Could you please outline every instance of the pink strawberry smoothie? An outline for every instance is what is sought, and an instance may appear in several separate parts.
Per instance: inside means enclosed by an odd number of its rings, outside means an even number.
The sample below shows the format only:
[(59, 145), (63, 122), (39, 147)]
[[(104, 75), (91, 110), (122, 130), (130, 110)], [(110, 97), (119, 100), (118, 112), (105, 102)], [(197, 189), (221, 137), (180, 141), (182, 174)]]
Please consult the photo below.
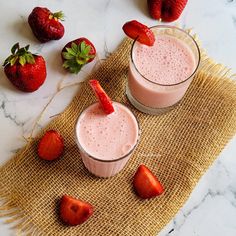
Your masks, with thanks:
[(95, 175), (101, 177), (109, 177), (114, 175), (120, 171), (124, 167), (136, 145), (138, 141), (139, 133), (139, 129), (137, 121), (134, 115), (128, 108), (121, 104), (113, 101), (113, 104), (115, 111), (109, 115), (105, 114), (98, 102), (93, 104), (83, 111), (78, 120), (76, 127), (77, 142), (80, 149), (82, 159), (87, 169)]
[(142, 44), (136, 41), (133, 46), (129, 71), (128, 84), (129, 89), (132, 96), (135, 99), (144, 106), (154, 108), (163, 108), (171, 106), (178, 102), (182, 98), (191, 82), (192, 81), (187, 79), (190, 78), (196, 69), (198, 62), (193, 51), (191, 49), (185, 42), (173, 36), (165, 34), (157, 34), (154, 45), (150, 47)]

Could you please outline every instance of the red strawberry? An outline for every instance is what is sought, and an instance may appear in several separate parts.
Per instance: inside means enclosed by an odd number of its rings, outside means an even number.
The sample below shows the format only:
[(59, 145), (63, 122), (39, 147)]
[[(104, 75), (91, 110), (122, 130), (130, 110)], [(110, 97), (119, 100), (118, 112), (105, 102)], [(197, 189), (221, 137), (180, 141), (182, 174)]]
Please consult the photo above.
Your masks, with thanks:
[(38, 154), (41, 159), (51, 161), (57, 159), (62, 155), (64, 148), (64, 143), (63, 138), (57, 131), (53, 130), (50, 130), (46, 132), (39, 142), (38, 147)]
[(166, 0), (168, 1), (163, 1), (162, 12), (162, 17), (163, 21), (170, 22), (174, 21), (178, 19), (182, 13), (186, 5), (188, 0)]
[(174, 21), (178, 19), (182, 13), (186, 5), (188, 0), (147, 0), (149, 12), (152, 18), (157, 19), (161, 19), (166, 22), (170, 22)]
[(161, 11), (162, 1), (164, 0), (147, 0), (148, 7), (149, 13), (150, 14), (152, 18), (159, 20), (161, 19)]
[(96, 54), (96, 50), (93, 44), (86, 38), (78, 38), (66, 44), (64, 48), (63, 47), (61, 55), (63, 62), (63, 67), (69, 71), (71, 73), (78, 73), (84, 65), (94, 60)]
[(113, 107), (111, 99), (109, 97), (103, 89), (100, 84), (99, 81), (95, 80), (90, 80), (89, 83), (94, 92), (100, 103), (103, 109), (106, 114), (110, 114), (110, 113), (114, 112), (114, 107)]
[(131, 20), (133, 21), (128, 22), (123, 25), (123, 30), (127, 36), (131, 37), (129, 38), (136, 39), (137, 37), (137, 41), (148, 46), (152, 46), (153, 45), (155, 41), (155, 37), (153, 32), (146, 26), (135, 20)]
[(140, 165), (134, 177), (133, 181), (133, 185), (137, 195), (144, 199), (148, 199), (159, 195), (163, 193), (164, 191), (164, 189), (162, 185), (154, 174), (144, 165)]
[(64, 223), (71, 226), (75, 226), (84, 223), (93, 213), (93, 206), (90, 204), (81, 200), (73, 198), (73, 197), (66, 195), (65, 195), (61, 198), (60, 207), (60, 217)]
[(4, 67), (4, 71), (7, 77), (11, 82), (15, 86), (19, 89), (25, 92), (32, 92), (38, 89), (44, 82), (46, 78), (46, 66), (44, 58), (41, 56), (33, 54), (28, 51), (29, 45), (21, 49), (18, 43), (13, 46), (11, 50), (12, 54), (6, 59), (3, 65)]
[(64, 26), (58, 21), (64, 19), (64, 14), (60, 11), (61, 12), (52, 13), (49, 9), (40, 7), (35, 7), (31, 13), (28, 18), (28, 22), (30, 26), (32, 31), (37, 39), (43, 43), (52, 40), (58, 40), (63, 37), (64, 33)]

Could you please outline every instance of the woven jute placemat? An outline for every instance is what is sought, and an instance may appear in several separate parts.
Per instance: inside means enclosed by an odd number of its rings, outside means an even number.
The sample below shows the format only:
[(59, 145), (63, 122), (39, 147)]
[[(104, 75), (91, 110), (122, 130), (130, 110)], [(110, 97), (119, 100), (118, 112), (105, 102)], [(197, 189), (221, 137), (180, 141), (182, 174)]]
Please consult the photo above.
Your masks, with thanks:
[[(231, 78), (230, 73), (224, 66), (216, 64), (203, 53), (201, 66), (184, 98), (178, 106), (170, 112), (159, 116), (146, 115), (135, 110), (129, 103), (125, 95), (125, 87), (127, 79), (128, 59), (131, 43), (127, 38), (115, 53), (110, 56), (89, 78), (98, 79), (112, 99), (124, 103), (130, 107), (139, 120), (142, 132), (139, 145), (124, 170), (114, 177), (107, 179), (97, 178), (89, 174), (83, 165), (74, 137), (74, 128), (77, 117), (84, 108), (95, 101), (95, 97), (87, 83), (83, 84), (82, 89), (69, 106), (62, 114), (50, 123), (46, 129), (56, 129), (64, 136), (66, 149), (64, 155), (60, 160), (50, 163), (39, 160), (36, 154), (36, 146), (39, 136), (0, 169), (0, 198), (2, 199), (1, 214), (9, 216), (9, 222), (15, 222), (19, 231), (23, 231), (31, 235), (39, 235), (72, 236), (77, 235), (88, 236), (116, 236), (121, 235), (134, 236), (154, 236), (169, 222), (183, 205), (196, 185), (200, 178), (214, 161), (227, 143), (234, 135), (236, 131), (236, 84)], [(68, 194), (87, 201), (94, 205), (95, 209), (94, 215), (85, 223), (76, 227), (68, 227), (63, 225), (58, 218), (58, 201), (63, 194)], [(132, 178), (137, 168), (142, 163), (146, 164), (159, 178), (165, 187), (165, 193), (159, 197), (151, 200), (141, 200), (134, 193), (132, 189)]]

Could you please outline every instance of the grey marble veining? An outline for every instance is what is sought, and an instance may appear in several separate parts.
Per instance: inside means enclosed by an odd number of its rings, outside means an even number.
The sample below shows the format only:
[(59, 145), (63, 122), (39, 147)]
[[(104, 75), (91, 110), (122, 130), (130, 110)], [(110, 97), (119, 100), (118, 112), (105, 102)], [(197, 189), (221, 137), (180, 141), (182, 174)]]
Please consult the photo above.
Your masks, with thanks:
[[(95, 44), (100, 60), (110, 55), (124, 38), (122, 26), (128, 20), (136, 19), (151, 26), (159, 23), (148, 16), (145, 0), (66, 0), (49, 1), (43, 0), (31, 1), (17, 0), (6, 1), (0, 0), (1, 9), (0, 20), (0, 60), (1, 64), (8, 55), (13, 44), (19, 41), (22, 46), (30, 44), (32, 51), (43, 55), (47, 62), (48, 75), (45, 84), (36, 92), (29, 94), (22, 93), (14, 88), (6, 78), (2, 68), (0, 72), (0, 151), (0, 164), (5, 162), (20, 148), (26, 143), (23, 137), (29, 134), (37, 117), (54, 92), (59, 81), (64, 78), (65, 84), (81, 81), (92, 68), (96, 62), (85, 67), (79, 76), (71, 76), (65, 73), (61, 66), (60, 51), (67, 42), (78, 37), (84, 36), (89, 38)], [(194, 190), (189, 199), (183, 207), (166, 227), (161, 231), (160, 236), (236, 236), (236, 230), (236, 137), (227, 146), (217, 160), (202, 178)], [(173, 23), (185, 28), (192, 28), (198, 34), (203, 46), (211, 57), (231, 68), (234, 73), (236, 72), (236, 0), (189, 0), (187, 6), (180, 19)], [(54, 11), (63, 10), (66, 16), (64, 24), (66, 31), (65, 35), (61, 40), (44, 44), (40, 44), (33, 36), (27, 23), (27, 16), (35, 6), (45, 6)], [(79, 87), (72, 87), (61, 92), (50, 106), (38, 125), (38, 129), (48, 123), (53, 115), (60, 113), (69, 103), (77, 91)], [(0, 219), (0, 236), (7, 236), (16, 235), (14, 231)]]

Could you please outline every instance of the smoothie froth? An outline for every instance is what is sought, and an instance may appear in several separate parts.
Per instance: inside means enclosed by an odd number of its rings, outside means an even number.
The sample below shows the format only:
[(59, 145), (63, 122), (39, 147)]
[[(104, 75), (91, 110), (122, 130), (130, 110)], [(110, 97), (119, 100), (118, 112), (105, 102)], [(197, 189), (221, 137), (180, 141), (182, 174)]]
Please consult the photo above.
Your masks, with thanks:
[(136, 119), (128, 108), (118, 103), (113, 102), (115, 111), (109, 115), (105, 114), (98, 103), (94, 104), (85, 110), (87, 111), (83, 113), (78, 122), (77, 128), (77, 132), (79, 139), (80, 144), (87, 153), (94, 157), (98, 159), (105, 160), (114, 160), (119, 158), (127, 154), (133, 148), (137, 141), (138, 135), (138, 129)]
[(133, 55), (134, 63), (138, 69), (141, 74), (146, 78), (156, 83), (166, 85), (175, 84), (183, 81), (190, 77), (196, 68), (196, 64), (194, 56), (192, 52), (187, 45), (178, 39), (172, 36), (166, 35), (158, 35), (155, 42), (153, 46), (151, 47), (137, 43), (134, 48)]

